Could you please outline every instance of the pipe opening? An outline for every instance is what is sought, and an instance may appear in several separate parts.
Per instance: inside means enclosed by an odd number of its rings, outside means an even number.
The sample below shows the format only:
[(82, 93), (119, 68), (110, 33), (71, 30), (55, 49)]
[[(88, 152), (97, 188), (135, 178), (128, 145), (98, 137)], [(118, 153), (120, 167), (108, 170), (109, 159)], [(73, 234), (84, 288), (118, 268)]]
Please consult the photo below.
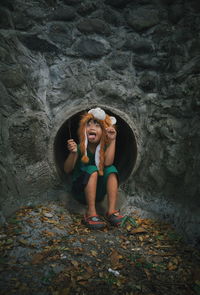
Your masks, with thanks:
[[(105, 110), (107, 114), (111, 115), (116, 117), (117, 121), (117, 130), (116, 151), (114, 164), (117, 168), (119, 172), (119, 180), (120, 184), (126, 181), (131, 174), (135, 166), (138, 152), (137, 149), (137, 144), (134, 132), (127, 122), (118, 115), (108, 110)], [(67, 140), (70, 139), (70, 132), (72, 137), (78, 144), (78, 136), (77, 134), (79, 123), (81, 116), (84, 112), (81, 111), (72, 116), (65, 121), (57, 132), (54, 143), (54, 158), (56, 166), (58, 173), (63, 181), (67, 181), (67, 177), (65, 172), (63, 168), (65, 159), (66, 159), (69, 153), (67, 147)]]

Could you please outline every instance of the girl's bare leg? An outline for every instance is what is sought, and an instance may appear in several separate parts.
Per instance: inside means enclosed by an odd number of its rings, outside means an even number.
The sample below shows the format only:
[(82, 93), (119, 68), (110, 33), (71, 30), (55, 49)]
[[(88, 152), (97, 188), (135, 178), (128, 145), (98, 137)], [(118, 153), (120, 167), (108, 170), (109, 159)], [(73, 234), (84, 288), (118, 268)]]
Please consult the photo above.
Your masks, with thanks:
[(93, 172), (95, 173), (92, 173), (87, 184), (85, 188), (85, 194), (88, 207), (86, 213), (87, 216), (92, 216), (97, 214), (96, 209), (95, 203), (96, 199), (96, 192), (97, 184), (98, 172)]
[(117, 177), (115, 173), (111, 173), (108, 177), (107, 182), (107, 188), (108, 206), (108, 214), (109, 214), (113, 213), (116, 209), (116, 206), (118, 194), (118, 181)]

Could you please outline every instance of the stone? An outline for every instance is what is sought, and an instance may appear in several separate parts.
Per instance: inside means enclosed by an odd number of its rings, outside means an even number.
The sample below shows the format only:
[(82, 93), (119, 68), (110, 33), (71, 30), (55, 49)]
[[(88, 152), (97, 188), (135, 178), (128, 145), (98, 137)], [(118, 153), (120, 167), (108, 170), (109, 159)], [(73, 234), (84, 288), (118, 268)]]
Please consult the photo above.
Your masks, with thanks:
[(89, 39), (84, 39), (80, 40), (77, 44), (77, 50), (80, 55), (81, 56), (89, 58), (95, 58), (100, 57), (106, 54), (107, 53), (107, 49), (106, 49), (104, 44), (101, 42), (94, 40), (95, 39), (91, 39), (87, 38)]
[(59, 6), (61, 7), (57, 7), (48, 18), (51, 20), (62, 21), (72, 21), (75, 17), (75, 11), (72, 7), (68, 6)]
[(159, 23), (159, 15), (158, 10), (154, 9), (150, 7), (142, 7), (135, 9), (128, 14), (127, 18), (127, 22), (134, 30), (138, 31), (142, 31), (146, 30)]
[(30, 116), (23, 120), (14, 121), (9, 128), (9, 136), (14, 156), (17, 162), (22, 160), (29, 165), (43, 160), (46, 148), (47, 142), (47, 138), (48, 134), (47, 129), (46, 122), (39, 117), (37, 118), (36, 116), (32, 117)]
[(171, 145), (170, 148), (167, 148), (167, 155), (168, 159), (166, 164), (166, 168), (175, 176), (177, 176), (181, 175), (186, 171), (187, 167), (186, 163), (185, 162), (183, 154), (184, 152), (183, 146), (181, 149), (181, 146), (174, 144), (175, 145)]
[(6, 87), (11, 88), (13, 88), (21, 86), (25, 81), (25, 79), (22, 71), (20, 66), (19, 65), (5, 66), (6, 65), (2, 66), (1, 64), (0, 71), (0, 79)]
[(59, 49), (54, 45), (48, 41), (44, 39), (39, 38), (37, 35), (27, 35), (19, 38), (21, 42), (31, 50), (35, 51), (46, 52), (58, 52)]
[(103, 15), (105, 21), (110, 24), (118, 27), (119, 26), (125, 23), (125, 21), (122, 17), (120, 13), (108, 7), (108, 9), (104, 10)]
[(197, 40), (195, 39), (191, 41), (189, 48), (189, 53), (191, 57), (195, 57), (199, 55), (200, 41), (200, 40)]
[(12, 0), (1, 0), (1, 6), (2, 6), (10, 10), (11, 11), (15, 10), (14, 9), (13, 2)]
[(65, 3), (68, 5), (72, 5), (73, 6), (77, 5), (81, 2), (83, 1), (81, 0), (64, 0), (64, 4)]
[(15, 29), (20, 30), (24, 30), (24, 31), (29, 29), (34, 26), (34, 23), (29, 16), (23, 15), (22, 14), (18, 12), (14, 12), (12, 16), (13, 17), (13, 21), (15, 28)]
[(127, 4), (131, 2), (131, 0), (106, 0), (105, 3), (111, 6), (118, 8), (124, 8)]
[(130, 54), (125, 54), (120, 52), (116, 52), (116, 53), (111, 54), (107, 60), (106, 63), (108, 63), (112, 69), (116, 71), (120, 71), (126, 69), (128, 67), (130, 59)]
[(0, 60), (2, 63), (3, 65), (3, 61), (5, 63), (14, 63), (14, 59), (11, 55), (9, 51), (9, 50), (6, 49), (5, 44), (1, 44), (4, 46), (1, 47), (0, 45)]
[(87, 19), (82, 21), (78, 23), (77, 27), (79, 30), (81, 32), (86, 34), (97, 33), (97, 34), (109, 36), (111, 33), (109, 26), (106, 24), (101, 20), (96, 18), (97, 19)]
[(163, 60), (160, 59), (156, 57), (151, 57), (148, 55), (143, 55), (142, 57), (138, 56), (133, 57), (133, 65), (139, 70), (145, 69), (154, 70), (163, 70), (164, 66), (165, 66)]
[(99, 66), (96, 70), (96, 76), (99, 81), (108, 80), (109, 78), (109, 68), (107, 66), (103, 65), (101, 66)]
[(193, 74), (191, 73), (196, 74), (198, 74), (200, 71), (200, 56), (197, 56), (193, 58), (187, 63), (186, 63), (176, 75), (176, 80), (177, 78), (180, 82), (181, 81), (187, 77), (187, 76)]
[(95, 6), (97, 6), (95, 2), (85, 1), (81, 3), (79, 8), (77, 10), (78, 13), (83, 16), (91, 14), (92, 12), (96, 10), (97, 7)]
[(168, 16), (171, 22), (174, 24), (178, 23), (182, 17), (184, 12), (184, 6), (180, 4), (174, 4), (169, 7)]
[(145, 91), (153, 91), (155, 89), (156, 85), (157, 76), (153, 73), (149, 72), (145, 72), (141, 75), (140, 80), (139, 87), (143, 89)]
[(153, 48), (152, 43), (144, 39), (141, 39), (139, 40), (131, 38), (131, 35), (124, 44), (123, 47), (126, 49), (132, 50), (134, 52), (140, 54), (144, 54), (151, 53), (153, 52)]
[(96, 85), (95, 84), (95, 89), (99, 95), (108, 97), (109, 98), (113, 98), (111, 99), (118, 100), (121, 96), (121, 98), (126, 99), (127, 92), (125, 88), (121, 85), (120, 85), (114, 81), (104, 81), (102, 82), (101, 82)]
[(9, 11), (5, 8), (0, 7), (0, 29), (3, 29), (12, 28), (12, 24), (10, 15)]
[(49, 10), (45, 8), (47, 7), (41, 6), (36, 6), (32, 5), (30, 6), (28, 5), (26, 10), (25, 12), (25, 16), (34, 20), (36, 20), (40, 22), (45, 21), (43, 20), (47, 19), (49, 11)]
[(50, 6), (55, 6), (57, 1), (55, 0), (45, 0), (46, 3)]

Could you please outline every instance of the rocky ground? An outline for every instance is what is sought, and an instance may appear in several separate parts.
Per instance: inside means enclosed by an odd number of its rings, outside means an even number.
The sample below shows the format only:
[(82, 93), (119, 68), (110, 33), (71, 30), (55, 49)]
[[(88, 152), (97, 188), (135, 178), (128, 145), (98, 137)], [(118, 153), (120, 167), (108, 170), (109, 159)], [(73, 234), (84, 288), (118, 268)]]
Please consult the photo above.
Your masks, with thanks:
[(5, 295), (35, 294), (40, 295), (97, 294), (156, 295), (200, 295), (200, 251), (187, 245), (171, 226), (151, 219), (141, 219), (135, 210), (120, 228), (109, 227), (102, 231), (92, 231), (82, 225), (82, 215), (69, 214), (63, 203), (50, 203), (41, 206), (23, 207), (8, 219), (6, 225), (0, 229), (0, 249), (1, 253), (0, 264), (0, 294)]

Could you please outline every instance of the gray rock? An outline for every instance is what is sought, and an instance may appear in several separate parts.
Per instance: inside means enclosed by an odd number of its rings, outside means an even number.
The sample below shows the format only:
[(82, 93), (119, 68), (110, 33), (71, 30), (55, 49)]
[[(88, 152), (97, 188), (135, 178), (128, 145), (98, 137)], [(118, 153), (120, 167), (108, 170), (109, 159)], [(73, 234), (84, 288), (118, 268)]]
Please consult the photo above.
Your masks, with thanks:
[(33, 116), (34, 117), (29, 116), (24, 120), (13, 121), (9, 129), (9, 136), (14, 156), (15, 154), (16, 160), (20, 157), (24, 159), (27, 164), (32, 164), (43, 160), (47, 142), (47, 129), (46, 122), (39, 117)]
[(107, 50), (104, 44), (101, 42), (91, 39), (87, 38), (89, 39), (84, 39), (79, 41), (77, 45), (77, 50), (80, 55), (81, 56), (89, 58), (95, 58), (103, 56), (107, 53)]
[(16, 30), (22, 30), (24, 31), (29, 29), (34, 26), (34, 22), (30, 17), (26, 15), (21, 13), (22, 12), (15, 11), (12, 16), (14, 26)]
[(77, 27), (79, 30), (80, 31), (86, 34), (96, 33), (101, 35), (105, 35), (107, 36), (111, 34), (110, 27), (101, 20), (97, 19), (86, 19), (78, 23)]
[(96, 2), (95, 1), (93, 2), (89, 1), (85, 1), (81, 3), (79, 8), (77, 10), (78, 13), (83, 16), (91, 14), (92, 12), (96, 10), (97, 6)]
[(2, 0), (1, 3), (2, 6), (10, 10), (11, 11), (15, 10), (14, 9), (13, 3), (12, 0)]
[(171, 22), (175, 24), (182, 18), (184, 11), (184, 6), (180, 4), (176, 4), (172, 5), (169, 7), (168, 16)]
[(44, 39), (42, 39), (35, 35), (27, 35), (19, 38), (21, 42), (31, 50), (43, 52), (57, 52), (58, 50), (58, 48), (54, 45), (48, 41)]
[(159, 14), (158, 10), (150, 7), (141, 7), (136, 9), (135, 9), (128, 14), (127, 18), (127, 22), (133, 29), (137, 31), (141, 31), (146, 30), (159, 23)]
[(12, 23), (10, 13), (6, 8), (0, 7), (0, 29), (5, 29), (12, 28)]
[(115, 52), (109, 56), (106, 62), (112, 69), (116, 71), (120, 71), (125, 69), (128, 68), (131, 58), (130, 54), (127, 54), (119, 52)]
[(195, 56), (199, 55), (200, 41), (200, 40), (195, 40), (197, 39), (193, 40), (192, 40), (189, 46), (189, 53), (191, 57), (197, 57)]
[(76, 14), (75, 16), (75, 11), (72, 7), (68, 6), (59, 6), (61, 7), (57, 7), (51, 14), (52, 15), (49, 15), (48, 19), (52, 20), (61, 21), (71, 21), (75, 18)]
[(151, 91), (155, 90), (157, 80), (157, 76), (153, 73), (149, 72), (145, 72), (141, 75), (140, 80), (139, 87), (140, 87), (145, 91)]
[(0, 72), (0, 79), (6, 87), (11, 88), (13, 88), (21, 86), (24, 82), (25, 79), (22, 71), (20, 65), (13, 65), (9, 66), (1, 65)]
[(123, 47), (126, 49), (132, 50), (134, 52), (138, 54), (145, 54), (153, 52), (153, 48), (152, 43), (147, 40), (143, 39), (137, 40), (136, 38), (135, 40), (130, 36), (126, 42), (124, 43)]
[(66, 5), (70, 5), (74, 6), (80, 3), (81, 2), (83, 1), (79, 0), (64, 0), (64, 3), (68, 4)]
[(104, 9), (103, 16), (106, 22), (112, 25), (117, 27), (124, 24), (125, 22), (120, 13), (108, 7), (105, 11)]
[(134, 56), (133, 59), (133, 65), (139, 70), (143, 69), (156, 70), (163, 70), (165, 66), (164, 61), (158, 58), (159, 57), (154, 57), (147, 55), (143, 55), (142, 57), (138, 56)]
[(195, 57), (183, 66), (181, 70), (177, 73), (176, 78), (177, 79), (180, 81), (181, 81), (187, 77), (187, 76), (193, 74), (191, 73), (196, 74), (198, 74), (200, 71), (200, 56), (197, 56)]
[(127, 4), (131, 2), (131, 0), (106, 0), (105, 3), (114, 7), (119, 8), (124, 8)]
[(184, 159), (184, 151), (182, 147), (181, 149), (181, 146), (174, 144), (175, 145), (171, 145), (170, 148), (167, 148), (167, 158), (168, 158), (166, 167), (174, 176), (178, 176), (183, 174), (186, 170), (187, 169), (187, 165)]

